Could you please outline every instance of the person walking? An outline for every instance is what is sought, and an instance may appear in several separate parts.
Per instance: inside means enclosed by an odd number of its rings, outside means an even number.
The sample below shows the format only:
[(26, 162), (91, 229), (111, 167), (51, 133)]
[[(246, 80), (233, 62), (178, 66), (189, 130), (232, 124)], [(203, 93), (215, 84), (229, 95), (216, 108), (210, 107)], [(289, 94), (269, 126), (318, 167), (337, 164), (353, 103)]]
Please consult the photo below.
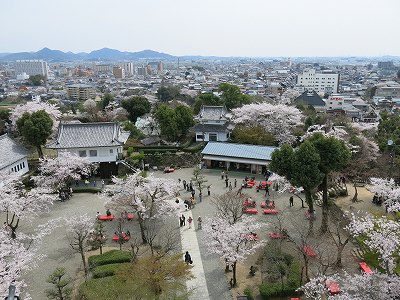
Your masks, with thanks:
[(102, 188), (104, 188), (105, 183), (104, 179), (101, 180)]
[(202, 194), (200, 191), (199, 196), (199, 203), (202, 202)]
[(187, 250), (184, 257), (184, 262), (185, 260), (186, 264), (192, 264), (193, 262), (191, 258), (191, 256)]
[(270, 196), (269, 187), (267, 183), (266, 188), (265, 196)]
[(233, 183), (229, 182), (229, 191), (232, 191), (232, 184)]
[(229, 181), (227, 177), (225, 180), (226, 189), (227, 187), (228, 189), (228, 183)]
[(238, 187), (237, 186), (237, 179), (235, 177), (234, 182), (234, 188)]
[(294, 206), (293, 196), (290, 196), (289, 201), (290, 207)]
[(184, 215), (182, 213), (181, 219), (182, 217), (182, 226), (185, 226), (185, 219), (186, 219)]
[(186, 189), (186, 180), (184, 180), (182, 181), (184, 189), (185, 191)]
[(207, 193), (209, 197), (210, 195), (210, 189), (211, 185), (210, 185), (208, 186), (207, 187)]
[(193, 220), (191, 216), (189, 216), (188, 221), (187, 219), (189, 228), (190, 230), (191, 226)]
[(223, 181), (225, 174), (225, 172), (223, 171), (221, 171), (221, 178)]
[(198, 226), (198, 230), (202, 229), (202, 219), (200, 215), (197, 220)]

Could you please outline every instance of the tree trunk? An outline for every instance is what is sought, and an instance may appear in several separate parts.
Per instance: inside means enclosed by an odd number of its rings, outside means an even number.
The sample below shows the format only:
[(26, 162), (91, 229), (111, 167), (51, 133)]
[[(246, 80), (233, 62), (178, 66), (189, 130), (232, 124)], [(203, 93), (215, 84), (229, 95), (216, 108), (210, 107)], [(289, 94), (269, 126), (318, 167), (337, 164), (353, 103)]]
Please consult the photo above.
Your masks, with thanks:
[(147, 244), (147, 241), (145, 233), (146, 225), (145, 227), (144, 221), (140, 216), (140, 214), (138, 214), (138, 220), (140, 228), (142, 241), (143, 244)]
[(322, 218), (320, 230), (321, 234), (323, 234), (327, 232), (328, 226), (329, 206), (328, 199), (328, 188), (327, 179), (328, 175), (326, 173), (325, 175), (322, 182), (323, 191), (322, 214)]
[[(58, 296), (59, 298), (57, 299), (61, 300), (64, 300), (62, 288), (60, 286), (56, 287), (58, 288)], [(58, 282), (59, 284), (60, 282), (60, 277)]]
[(103, 254), (103, 250), (102, 252), (103, 248), (101, 243), (99, 247), (100, 255)]
[(83, 264), (83, 266), (85, 274), (85, 278), (87, 279), (88, 273), (86, 261), (84, 250), (82, 247), (80, 250), (81, 257)]
[(342, 253), (346, 244), (343, 244), (339, 246), (337, 250), (337, 258), (335, 263), (335, 267), (339, 269), (340, 268), (342, 268)]
[(236, 275), (236, 266), (237, 262), (236, 261), (233, 263), (232, 270), (233, 286), (236, 286), (237, 282)]
[(358, 190), (355, 182), (354, 185), (355, 193), (352, 199), (353, 204), (354, 203), (358, 201)]
[(37, 145), (36, 147), (38, 152), (39, 158), (43, 158), (43, 152), (41, 146), (42, 145)]
[[(313, 204), (311, 193), (311, 191), (307, 189), (304, 190), (304, 191), (307, 204), (309, 208), (308, 211), (308, 213), (312, 214), (314, 213)], [(310, 217), (309, 220), (309, 224), (308, 235), (313, 235), (313, 221), (314, 221), (312, 217)]]

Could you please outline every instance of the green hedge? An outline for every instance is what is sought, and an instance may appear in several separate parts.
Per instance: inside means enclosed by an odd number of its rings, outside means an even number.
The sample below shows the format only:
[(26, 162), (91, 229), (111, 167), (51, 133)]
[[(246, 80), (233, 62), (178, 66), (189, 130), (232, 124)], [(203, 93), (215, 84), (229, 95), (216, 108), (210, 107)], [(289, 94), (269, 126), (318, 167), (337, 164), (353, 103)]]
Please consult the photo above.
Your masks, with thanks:
[(127, 251), (115, 250), (111, 250), (111, 251), (104, 253), (100, 255), (96, 255), (89, 257), (88, 262), (91, 269), (95, 267), (96, 267), (109, 264), (121, 263), (130, 262), (131, 260), (131, 253)]
[(248, 300), (254, 300), (254, 297), (252, 289), (250, 287), (246, 287), (243, 292), (244, 294), (245, 295), (246, 295)]
[(283, 286), (280, 282), (268, 283), (261, 284), (259, 288), (260, 292), (263, 299), (268, 299), (272, 297), (285, 296), (290, 296), (296, 294), (296, 289), (300, 286), (300, 281), (301, 271), (299, 262), (295, 260), (290, 266), (289, 274), (287, 279)]
[(124, 279), (117, 276), (110, 276), (102, 278), (91, 279), (85, 282), (80, 285), (78, 299), (87, 300), (98, 300), (121, 299), (135, 299), (133, 291), (129, 291), (129, 287)]
[(121, 266), (125, 264), (126, 263), (120, 264), (122, 263), (114, 263), (116, 264), (112, 264), (102, 265), (95, 267), (92, 273), (93, 278), (101, 278), (115, 275), (116, 270), (120, 268)]
[(76, 193), (96, 193), (101, 192), (101, 188), (91, 187), (85, 187), (81, 188), (73, 188), (73, 192)]

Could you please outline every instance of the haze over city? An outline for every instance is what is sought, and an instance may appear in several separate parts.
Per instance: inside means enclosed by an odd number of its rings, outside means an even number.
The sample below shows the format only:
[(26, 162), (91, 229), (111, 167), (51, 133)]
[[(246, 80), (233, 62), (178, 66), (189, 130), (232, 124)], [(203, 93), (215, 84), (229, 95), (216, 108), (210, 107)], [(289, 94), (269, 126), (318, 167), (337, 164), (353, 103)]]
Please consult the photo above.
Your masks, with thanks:
[(400, 55), (400, 43), (397, 39), (397, 15), (400, 10), (400, 2), (395, 0), (371, 1), (349, 1), (341, 0), (333, 1), (301, 0), (270, 1), (254, 0), (247, 1), (211, 0), (196, 1), (190, 0), (148, 1), (63, 0), (57, 1), (39, 0), (37, 1), (7, 1), (2, 3), (2, 21), (8, 26), (0, 32), (0, 52), (36, 51), (44, 47), (66, 51), (79, 52), (87, 52), (105, 47), (126, 51), (139, 51), (145, 49), (150, 49), (174, 55), (235, 56), (262, 57), (287, 56), (367, 56)]

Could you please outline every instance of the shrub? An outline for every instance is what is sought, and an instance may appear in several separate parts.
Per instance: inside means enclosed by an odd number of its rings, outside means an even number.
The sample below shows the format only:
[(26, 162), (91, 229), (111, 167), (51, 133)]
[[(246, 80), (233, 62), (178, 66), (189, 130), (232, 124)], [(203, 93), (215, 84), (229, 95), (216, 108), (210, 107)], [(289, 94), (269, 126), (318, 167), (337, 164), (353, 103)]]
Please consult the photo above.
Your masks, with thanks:
[(254, 297), (252, 289), (250, 287), (246, 287), (243, 292), (244, 294), (245, 295), (246, 295), (248, 300), (254, 300)]
[(344, 190), (340, 190), (338, 193), (338, 196), (343, 197), (348, 195), (347, 191), (343, 189)]
[(130, 262), (131, 260), (131, 256), (130, 252), (126, 251), (116, 250), (111, 250), (111, 251), (104, 253), (100, 255), (96, 255), (89, 257), (88, 261), (90, 269), (98, 266), (110, 264), (121, 263)]
[(134, 152), (134, 148), (132, 147), (128, 147), (127, 151), (127, 155), (130, 156), (132, 156), (130, 155)]
[(329, 197), (331, 198), (335, 198), (337, 195), (335, 191), (333, 190), (331, 191), (329, 191)]
[(101, 188), (89, 187), (86, 187), (82, 188), (73, 188), (73, 192), (76, 193), (96, 193), (101, 192)]
[(93, 278), (101, 278), (109, 276), (113, 276), (118, 268), (119, 268), (124, 264), (118, 263), (114, 263), (116, 264), (110, 264), (97, 266), (92, 272)]

